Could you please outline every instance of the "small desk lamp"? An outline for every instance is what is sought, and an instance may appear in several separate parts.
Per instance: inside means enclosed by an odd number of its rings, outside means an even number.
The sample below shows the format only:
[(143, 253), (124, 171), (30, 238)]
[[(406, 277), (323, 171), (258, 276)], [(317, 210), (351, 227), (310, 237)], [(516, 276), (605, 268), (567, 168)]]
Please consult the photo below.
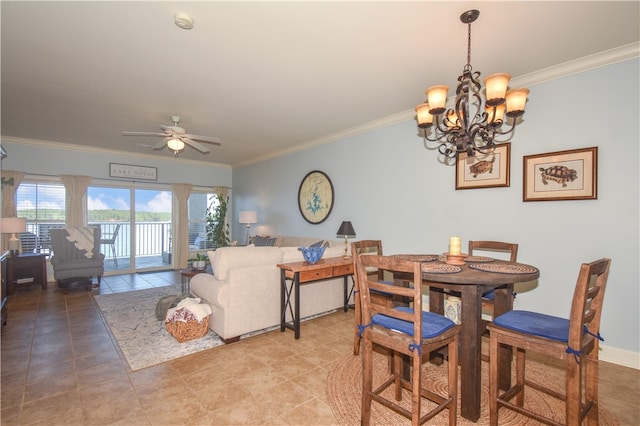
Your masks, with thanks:
[(9, 234), (10, 232), (11, 236), (8, 242), (8, 247), (12, 255), (19, 255), (20, 242), (16, 234), (17, 233), (26, 232), (26, 218), (12, 217), (4, 217), (0, 219), (0, 232)]
[(350, 237), (354, 238), (356, 235), (355, 231), (350, 221), (343, 221), (340, 226), (337, 232), (337, 237), (344, 237), (345, 241), (345, 250), (343, 258), (347, 260), (350, 256), (347, 255), (348, 248), (348, 238)]
[(246, 238), (246, 246), (249, 242), (250, 228), (251, 224), (257, 223), (257, 211), (239, 211), (239, 223), (246, 224), (247, 231)]

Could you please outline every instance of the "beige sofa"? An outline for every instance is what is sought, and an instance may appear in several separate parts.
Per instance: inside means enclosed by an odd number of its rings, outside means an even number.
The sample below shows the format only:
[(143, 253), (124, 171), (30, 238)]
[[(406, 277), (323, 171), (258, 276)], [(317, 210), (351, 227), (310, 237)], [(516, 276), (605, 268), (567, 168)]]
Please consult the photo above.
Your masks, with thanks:
[[(210, 305), (213, 312), (209, 321), (209, 328), (217, 334), (227, 343), (238, 340), (241, 335), (279, 325), (280, 321), (280, 269), (275, 266), (280, 263), (296, 262), (304, 260), (298, 247), (311, 245), (321, 239), (316, 238), (278, 237), (273, 247), (257, 247), (252, 245), (245, 247), (224, 247), (208, 253), (214, 274), (198, 274), (191, 279), (191, 292)], [(300, 297), (300, 315), (302, 319), (314, 315), (336, 310), (344, 306), (344, 293), (343, 278), (339, 278), (305, 284), (301, 286)], [(344, 252), (344, 242), (331, 240), (330, 245), (325, 251), (323, 258), (342, 256)]]

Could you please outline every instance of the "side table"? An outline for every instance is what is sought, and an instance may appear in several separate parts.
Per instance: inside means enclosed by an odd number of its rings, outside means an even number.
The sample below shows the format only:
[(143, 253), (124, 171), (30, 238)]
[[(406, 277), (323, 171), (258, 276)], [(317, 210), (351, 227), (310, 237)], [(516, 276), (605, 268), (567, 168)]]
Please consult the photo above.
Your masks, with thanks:
[[(353, 268), (353, 258), (333, 257), (335, 258), (322, 258), (316, 264), (311, 264), (305, 261), (286, 263), (276, 265), (281, 271), (281, 333), (287, 328), (293, 329), (295, 339), (299, 339), (300, 335), (300, 285), (306, 283), (340, 277), (344, 277), (344, 311), (348, 311), (348, 300), (349, 296), (348, 285), (348, 277), (351, 276), (353, 281), (354, 266)], [(286, 320), (287, 307), (292, 315), (292, 324), (289, 324)]]
[(8, 294), (13, 294), (17, 285), (25, 283), (40, 285), (43, 289), (47, 289), (46, 255), (39, 253), (27, 253), (9, 257), (7, 260), (7, 288)]
[(198, 274), (203, 273), (213, 273), (209, 265), (204, 269), (187, 268), (180, 270), (181, 275), (182, 293), (190, 293), (190, 281), (192, 277)]

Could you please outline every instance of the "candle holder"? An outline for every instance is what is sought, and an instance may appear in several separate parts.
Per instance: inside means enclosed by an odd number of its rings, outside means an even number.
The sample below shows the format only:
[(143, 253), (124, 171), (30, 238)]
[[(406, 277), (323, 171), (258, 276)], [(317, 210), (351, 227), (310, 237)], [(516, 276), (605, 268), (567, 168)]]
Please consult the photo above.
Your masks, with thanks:
[(464, 265), (464, 259), (468, 256), (465, 254), (460, 254), (456, 255), (448, 253), (444, 253), (446, 257), (446, 261), (445, 263), (452, 265)]

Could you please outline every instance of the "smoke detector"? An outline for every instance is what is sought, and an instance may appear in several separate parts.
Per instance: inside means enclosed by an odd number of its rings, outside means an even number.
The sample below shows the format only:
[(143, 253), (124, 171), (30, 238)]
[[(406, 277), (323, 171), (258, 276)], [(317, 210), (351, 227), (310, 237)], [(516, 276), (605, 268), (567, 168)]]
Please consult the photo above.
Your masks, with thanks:
[(174, 21), (177, 26), (182, 29), (188, 30), (193, 28), (194, 24), (193, 25), (193, 20), (189, 15), (185, 14), (176, 14), (174, 17)]

